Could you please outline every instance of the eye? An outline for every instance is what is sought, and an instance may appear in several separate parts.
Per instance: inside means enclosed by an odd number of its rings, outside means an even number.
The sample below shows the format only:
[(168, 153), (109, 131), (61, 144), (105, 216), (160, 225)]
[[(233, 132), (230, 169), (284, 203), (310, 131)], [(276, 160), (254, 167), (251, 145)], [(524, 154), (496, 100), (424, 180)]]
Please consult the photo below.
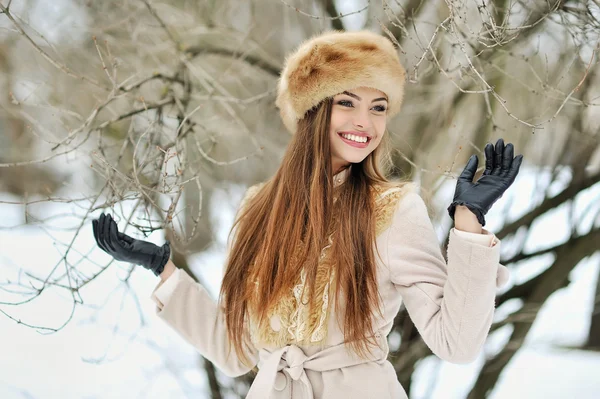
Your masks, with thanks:
[(375, 109), (379, 112), (384, 112), (386, 111), (386, 107), (382, 105), (377, 105), (379, 106), (375, 106), (374, 109)]
[(350, 107), (353, 106), (352, 102), (348, 100), (342, 100), (338, 101), (338, 104), (346, 107)]

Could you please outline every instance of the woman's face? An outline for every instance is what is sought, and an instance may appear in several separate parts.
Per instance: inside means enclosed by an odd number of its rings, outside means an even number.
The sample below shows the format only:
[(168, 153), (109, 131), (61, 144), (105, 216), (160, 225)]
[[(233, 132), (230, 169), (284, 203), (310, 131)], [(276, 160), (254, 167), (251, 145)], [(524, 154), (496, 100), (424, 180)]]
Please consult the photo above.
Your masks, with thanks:
[(361, 163), (381, 142), (386, 127), (387, 109), (388, 104), (384, 93), (372, 88), (358, 87), (333, 96), (330, 127), (329, 132), (332, 157), (332, 165), (334, 174), (351, 163)]

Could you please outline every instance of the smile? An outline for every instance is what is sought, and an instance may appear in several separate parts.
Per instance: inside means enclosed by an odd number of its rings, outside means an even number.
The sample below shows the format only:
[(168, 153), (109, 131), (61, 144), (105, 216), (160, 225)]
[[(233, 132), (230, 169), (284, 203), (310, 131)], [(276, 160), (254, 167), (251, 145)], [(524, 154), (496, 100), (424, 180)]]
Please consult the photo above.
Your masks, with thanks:
[(366, 148), (371, 140), (371, 137), (353, 135), (351, 134), (346, 134), (338, 133), (338, 136), (347, 144), (354, 147), (359, 148)]

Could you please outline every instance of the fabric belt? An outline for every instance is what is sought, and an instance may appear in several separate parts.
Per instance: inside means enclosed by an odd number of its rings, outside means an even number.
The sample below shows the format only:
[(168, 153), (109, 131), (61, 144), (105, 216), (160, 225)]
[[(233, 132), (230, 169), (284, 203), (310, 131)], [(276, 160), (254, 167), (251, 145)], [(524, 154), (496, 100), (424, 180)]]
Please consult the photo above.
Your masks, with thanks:
[(361, 358), (347, 347), (344, 343), (327, 348), (307, 357), (300, 347), (292, 344), (278, 349), (271, 352), (266, 349), (259, 350), (259, 360), (258, 364), (259, 370), (245, 399), (270, 399), (276, 392), (275, 382), (279, 373), (285, 379), (284, 371), (295, 381), (301, 381), (304, 389), (301, 396), (294, 395), (294, 399), (298, 398), (307, 399), (314, 399), (312, 385), (305, 371), (310, 370), (323, 372), (375, 361), (379, 363), (386, 361), (389, 350), (387, 340), (377, 333), (376, 338), (380, 346), (373, 349), (367, 358)]

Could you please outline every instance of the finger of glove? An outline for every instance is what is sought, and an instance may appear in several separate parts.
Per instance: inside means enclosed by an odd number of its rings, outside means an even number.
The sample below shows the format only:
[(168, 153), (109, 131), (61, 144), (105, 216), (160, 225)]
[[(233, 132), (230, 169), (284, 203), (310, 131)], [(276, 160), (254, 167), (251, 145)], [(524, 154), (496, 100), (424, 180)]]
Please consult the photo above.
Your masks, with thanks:
[(119, 232), (118, 231), (118, 227), (115, 221), (111, 219), (110, 224), (109, 232), (110, 236), (109, 237), (109, 241), (112, 246), (113, 249), (117, 252), (123, 252), (125, 248), (123, 246), (120, 241), (118, 237)]
[(119, 232), (117, 232), (117, 237), (118, 237), (120, 241), (124, 242), (126, 244), (132, 244), (134, 240), (135, 239), (123, 233)]
[(108, 231), (108, 235), (106, 241), (112, 250), (116, 253), (118, 253), (118, 240), (116, 234), (117, 231), (118, 233), (118, 227), (116, 223), (112, 217), (110, 217), (109, 220), (108, 227), (109, 225)]
[(478, 163), (478, 158), (476, 155), (472, 155), (469, 159), (467, 164), (463, 171), (459, 177), (459, 180), (464, 180), (470, 182), (472, 182), (477, 169)]
[(93, 231), (95, 240), (97, 244), (102, 250), (106, 252), (106, 250), (101, 242), (100, 238), (99, 237), (100, 228), (99, 225), (99, 220), (92, 220)]
[(505, 148), (504, 151), (502, 165), (502, 169), (501, 176), (507, 176), (510, 169), (511, 165), (514, 161), (514, 147), (512, 143), (508, 143)]
[(110, 250), (109, 249), (106, 245), (104, 235), (106, 216), (103, 212), (98, 220), (97, 229), (97, 237), (98, 245), (106, 252), (110, 254)]
[(137, 240), (125, 234), (120, 232), (117, 230), (116, 234), (118, 239), (119, 245), (123, 250), (128, 251), (132, 251), (133, 247), (133, 243)]
[(494, 167), (491, 173), (493, 175), (498, 176), (501, 174), (502, 170), (503, 157), (504, 149), (504, 142), (502, 138), (501, 138), (496, 142), (494, 154), (495, 152), (494, 163)]
[(490, 143), (488, 143), (485, 148), (484, 150), (485, 156), (486, 161), (485, 162), (486, 166), (483, 175), (490, 175), (493, 169), (495, 156), (494, 155), (494, 146)]
[(110, 223), (111, 219), (110, 215), (107, 215), (104, 219), (104, 220), (102, 224), (102, 228), (100, 237), (102, 242), (107, 249), (110, 254), (114, 253), (114, 249), (109, 245), (110, 227)]
[(511, 165), (510, 169), (507, 175), (511, 184), (515, 180), (520, 168), (523, 159), (523, 155), (518, 155), (513, 161)]

